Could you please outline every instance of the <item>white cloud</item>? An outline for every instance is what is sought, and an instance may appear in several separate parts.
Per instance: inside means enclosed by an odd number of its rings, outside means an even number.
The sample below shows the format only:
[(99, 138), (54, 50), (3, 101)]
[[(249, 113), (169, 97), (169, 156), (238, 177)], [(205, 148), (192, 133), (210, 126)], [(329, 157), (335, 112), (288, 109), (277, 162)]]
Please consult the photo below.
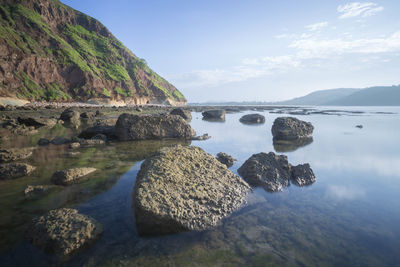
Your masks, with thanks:
[(396, 52), (400, 51), (400, 31), (399, 31), (386, 38), (357, 39), (355, 40), (331, 39), (322, 40), (314, 39), (301, 39), (293, 42), (288, 46), (298, 50), (298, 56), (301, 58), (323, 58), (335, 54), (356, 53), (369, 54), (389, 52)]
[(352, 200), (364, 197), (367, 193), (365, 191), (359, 188), (353, 188), (337, 185), (331, 185), (330, 187), (329, 185), (327, 192), (328, 196), (330, 196), (338, 200)]
[(384, 8), (375, 3), (371, 2), (363, 2), (365, 3), (357, 2), (352, 2), (347, 4), (338, 6), (337, 11), (340, 13), (342, 13), (339, 18), (342, 19), (360, 16), (362, 17), (366, 17), (374, 15), (379, 12), (383, 10)]
[(178, 87), (187, 88), (191, 88), (210, 87), (233, 82), (245, 81), (249, 79), (269, 75), (276, 73), (283, 72), (289, 69), (299, 67), (301, 62), (293, 56), (277, 56), (275, 57), (251, 58), (245, 58), (240, 65), (229, 69), (200, 70), (169, 77)]
[(327, 26), (328, 24), (329, 23), (325, 21), (323, 22), (316, 23), (314, 24), (308, 25), (304, 28), (306, 28), (310, 31), (316, 31), (321, 29)]

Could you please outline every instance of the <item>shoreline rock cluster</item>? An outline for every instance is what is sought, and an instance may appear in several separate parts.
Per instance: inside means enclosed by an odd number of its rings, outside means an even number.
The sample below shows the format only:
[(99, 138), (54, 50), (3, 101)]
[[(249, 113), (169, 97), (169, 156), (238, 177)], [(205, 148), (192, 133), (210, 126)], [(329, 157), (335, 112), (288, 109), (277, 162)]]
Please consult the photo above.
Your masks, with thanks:
[(238, 172), (250, 185), (263, 187), (266, 191), (273, 192), (277, 192), (282, 191), (284, 187), (288, 187), (290, 185), (290, 181), (299, 186), (304, 186), (309, 185), (315, 182), (315, 176), (309, 164), (301, 164), (293, 167), (288, 161), (287, 155), (277, 155), (273, 152), (265, 153), (262, 152), (257, 154), (253, 154), (238, 170)]

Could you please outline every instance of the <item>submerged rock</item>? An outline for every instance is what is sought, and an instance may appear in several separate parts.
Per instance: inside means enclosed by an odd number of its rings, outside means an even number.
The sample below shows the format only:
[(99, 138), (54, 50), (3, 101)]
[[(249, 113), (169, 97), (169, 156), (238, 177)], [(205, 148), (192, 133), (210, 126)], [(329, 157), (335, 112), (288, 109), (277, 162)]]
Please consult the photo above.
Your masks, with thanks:
[(29, 175), (32, 172), (36, 169), (35, 167), (25, 163), (7, 163), (3, 164), (0, 164), (0, 180), (12, 179), (21, 177)]
[(52, 210), (43, 216), (34, 219), (28, 231), (28, 237), (31, 243), (49, 253), (55, 253), (61, 256), (67, 256), (85, 247), (97, 239), (103, 231), (101, 225), (95, 220), (87, 215), (79, 214), (77, 210), (66, 208)]
[(50, 140), (49, 140), (45, 138), (41, 138), (39, 139), (37, 144), (40, 146), (46, 146), (50, 144)]
[(54, 138), (51, 142), (52, 144), (57, 145), (69, 144), (71, 141), (70, 139), (63, 137), (58, 137)]
[(245, 115), (240, 118), (240, 122), (246, 124), (260, 124), (265, 123), (265, 117), (263, 115), (259, 114), (249, 114)]
[(278, 117), (274, 122), (271, 130), (273, 135), (274, 139), (281, 140), (293, 140), (301, 138), (307, 138), (311, 137), (314, 129), (313, 125), (309, 122), (302, 121), (297, 119), (293, 117)]
[(191, 138), (191, 140), (195, 140), (202, 141), (210, 139), (211, 137), (212, 136), (208, 135), (208, 133), (206, 133), (200, 136), (195, 136)]
[(184, 109), (180, 108), (175, 108), (177, 109), (173, 109), (170, 113), (172, 115), (178, 115), (180, 116), (187, 121), (191, 121), (192, 118), (191, 113), (189, 110)]
[(115, 139), (115, 128), (114, 126), (100, 125), (95, 125), (97, 126), (90, 127), (84, 130), (79, 134), (79, 138), (89, 139), (99, 134), (105, 135), (107, 138), (108, 139)]
[(115, 127), (115, 133), (119, 140), (125, 141), (130, 140), (143, 140), (152, 139), (175, 138), (180, 138), (191, 139), (196, 133), (188, 123), (182, 117), (175, 115), (134, 115), (125, 113), (119, 116), (118, 120)]
[(362, 129), (363, 127), (363, 125), (356, 125), (356, 128)]
[(55, 172), (52, 177), (51, 179), (54, 184), (59, 185), (68, 185), (75, 182), (80, 179), (93, 172), (97, 170), (98, 169), (92, 168), (73, 168), (69, 169), (61, 170)]
[(272, 152), (267, 154), (262, 152), (257, 154), (252, 155), (238, 170), (238, 172), (247, 182), (253, 186), (262, 186), (265, 190), (273, 192), (282, 191), (283, 187), (287, 187), (291, 176), (290, 171), (290, 166), (287, 157), (284, 155), (277, 155)]
[(43, 195), (52, 189), (56, 188), (55, 187), (54, 185), (39, 185), (31, 186), (33, 185), (28, 185), (24, 191), (25, 198), (28, 199), (35, 198)]
[(208, 120), (220, 120), (224, 121), (225, 119), (225, 117), (226, 111), (222, 109), (216, 109), (214, 110), (209, 110), (202, 112), (203, 119)]
[(32, 154), (33, 148), (12, 148), (8, 149), (0, 149), (0, 163), (2, 163), (12, 161), (20, 160), (28, 158), (33, 155)]
[(217, 225), (220, 220), (230, 214), (244, 203), (247, 193), (251, 190), (246, 182), (226, 168), (226, 166), (217, 161), (214, 157), (198, 147), (190, 147), (175, 146), (162, 149), (144, 161), (138, 174), (133, 195), (137, 226), (140, 234), (163, 234), (191, 230), (203, 230)]
[(18, 118), (18, 122), (27, 126), (32, 126), (36, 128), (44, 127), (48, 127), (50, 128), (56, 125), (57, 124), (57, 120), (53, 118), (45, 118), (37, 116), (28, 116), (24, 117), (20, 117)]
[(231, 167), (234, 163), (236, 160), (236, 159), (229, 155), (223, 152), (219, 152), (217, 155), (216, 159), (220, 162), (228, 167)]
[(316, 180), (315, 176), (313, 171), (308, 163), (304, 164), (300, 164), (296, 166), (292, 166), (291, 169), (291, 176), (292, 182), (299, 186), (304, 186), (309, 185), (315, 182)]

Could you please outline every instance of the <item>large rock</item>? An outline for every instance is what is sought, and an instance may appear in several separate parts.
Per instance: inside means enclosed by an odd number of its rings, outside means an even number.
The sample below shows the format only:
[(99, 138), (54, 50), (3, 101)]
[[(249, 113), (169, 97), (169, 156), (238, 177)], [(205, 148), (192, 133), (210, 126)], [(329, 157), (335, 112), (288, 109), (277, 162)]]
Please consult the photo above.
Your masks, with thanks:
[(229, 170), (221, 163), (217, 161), (214, 157), (198, 147), (190, 147), (174, 146), (162, 149), (145, 160), (138, 174), (133, 195), (136, 221), (139, 233), (144, 234), (161, 234), (192, 230), (202, 230), (217, 225), (219, 221), (240, 207), (245, 201), (247, 193), (251, 190), (247, 183)]
[(90, 244), (98, 238), (102, 232), (102, 226), (95, 220), (87, 215), (79, 214), (77, 210), (66, 208), (52, 210), (43, 216), (34, 219), (28, 231), (28, 238), (33, 244), (47, 252), (51, 253), (55, 253), (62, 257), (67, 256), (82, 249)]
[(51, 179), (54, 184), (61, 185), (68, 185), (75, 182), (80, 179), (97, 170), (94, 168), (72, 168), (70, 169), (60, 170), (55, 172), (52, 177)]
[(225, 117), (226, 111), (222, 109), (216, 109), (214, 110), (209, 110), (202, 112), (203, 119), (208, 120), (225, 120)]
[(293, 117), (278, 117), (274, 122), (271, 130), (273, 135), (274, 139), (291, 140), (295, 140), (301, 138), (310, 138), (312, 135), (314, 127), (311, 123), (299, 120)]
[(260, 153), (252, 155), (238, 170), (238, 172), (247, 182), (253, 186), (262, 186), (266, 191), (273, 192), (282, 191), (284, 187), (289, 186), (291, 180), (296, 186), (304, 186), (312, 184), (316, 181), (315, 176), (309, 164), (301, 164), (296, 166), (292, 166), (285, 155), (277, 155), (272, 152), (268, 153)]
[(245, 115), (240, 118), (240, 122), (244, 124), (260, 124), (265, 123), (265, 117), (263, 115), (259, 114), (249, 114)]
[(61, 113), (60, 118), (61, 120), (65, 122), (68, 127), (68, 125), (70, 126), (79, 127), (81, 121), (80, 120), (80, 113), (74, 109), (70, 108), (68, 108)]
[(191, 113), (190, 111), (185, 109), (180, 108), (176, 108), (174, 109), (169, 113), (172, 115), (178, 115), (180, 116), (187, 121), (191, 121), (192, 118)]
[(119, 116), (118, 120), (115, 127), (115, 133), (118, 139), (125, 141), (130, 140), (163, 139), (164, 138), (182, 138), (189, 139), (196, 135), (195, 131), (192, 128), (182, 117), (175, 115), (134, 115), (125, 113)]
[(79, 138), (89, 139), (99, 134), (102, 134), (106, 136), (108, 140), (109, 139), (114, 139), (116, 138), (115, 133), (115, 127), (113, 126), (102, 125), (98, 125), (96, 126), (90, 127), (84, 130), (79, 134)]
[(228, 167), (231, 167), (234, 163), (237, 160), (228, 154), (223, 152), (219, 152), (216, 157), (217, 160)]
[(287, 157), (284, 155), (277, 155), (272, 152), (267, 154), (262, 152), (257, 154), (252, 155), (238, 170), (238, 172), (247, 182), (253, 186), (262, 186), (266, 190), (272, 192), (282, 191), (283, 187), (288, 187), (291, 175), (290, 172), (290, 166)]
[(0, 149), (0, 163), (12, 161), (20, 160), (28, 158), (28, 157), (32, 156), (32, 154), (33, 148), (12, 148), (8, 149)]
[(4, 164), (0, 164), (0, 180), (12, 179), (21, 177), (29, 175), (32, 172), (36, 169), (35, 167), (25, 163), (8, 163)]
[(304, 164), (300, 164), (296, 166), (292, 166), (291, 169), (291, 174), (292, 182), (299, 186), (304, 186), (309, 185), (315, 182), (316, 180), (315, 176), (313, 171), (308, 163)]

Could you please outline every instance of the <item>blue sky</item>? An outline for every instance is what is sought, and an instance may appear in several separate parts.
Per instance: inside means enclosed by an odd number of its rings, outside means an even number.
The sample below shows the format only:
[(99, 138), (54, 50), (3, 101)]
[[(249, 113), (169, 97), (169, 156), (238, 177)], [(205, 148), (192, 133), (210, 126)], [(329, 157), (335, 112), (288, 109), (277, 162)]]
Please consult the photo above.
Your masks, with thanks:
[(291, 0), (274, 1), (248, 0), (151, 0), (143, 1), (113, 0), (61, 0), (66, 4), (99, 20), (120, 40), (139, 57), (146, 59), (150, 67), (172, 83), (183, 92), (190, 102), (211, 101), (249, 101), (253, 100), (270, 101), (281, 100), (303, 95), (316, 90), (335, 88), (361, 87), (400, 84), (400, 0), (351, 1)]

